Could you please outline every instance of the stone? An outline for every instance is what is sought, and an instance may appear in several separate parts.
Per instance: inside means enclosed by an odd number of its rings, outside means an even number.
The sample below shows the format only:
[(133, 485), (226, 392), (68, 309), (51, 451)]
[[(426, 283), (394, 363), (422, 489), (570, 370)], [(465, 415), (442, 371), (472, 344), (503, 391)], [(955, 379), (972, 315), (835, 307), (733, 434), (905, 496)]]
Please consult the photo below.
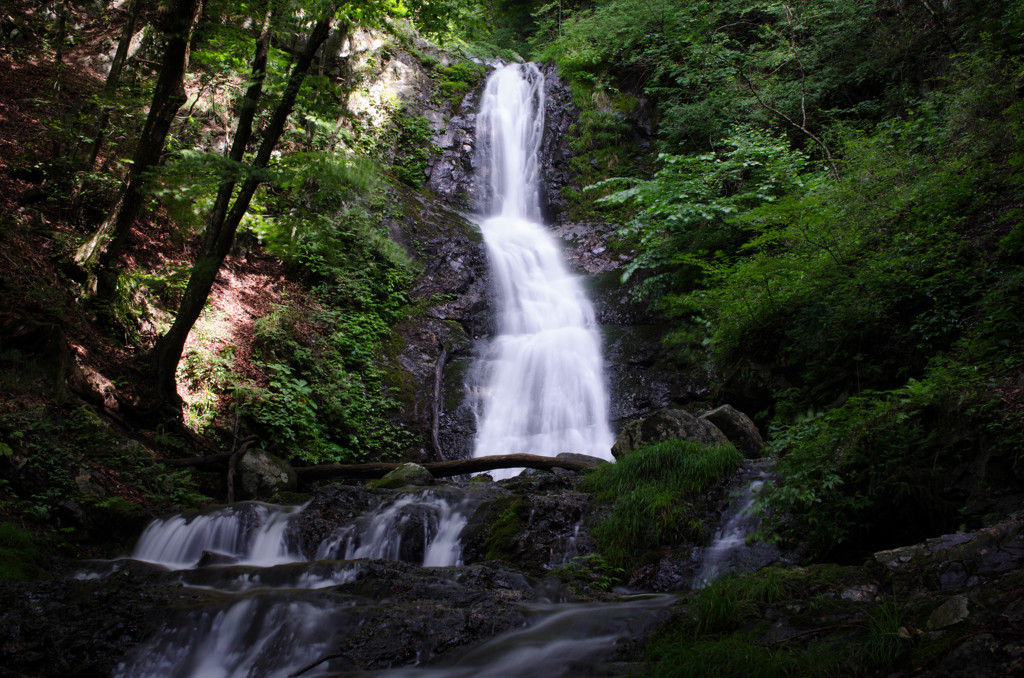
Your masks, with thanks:
[(969, 614), (967, 597), (963, 595), (957, 595), (947, 600), (932, 612), (926, 624), (926, 628), (933, 631), (943, 629), (954, 625), (966, 619)]
[(237, 460), (236, 469), (239, 475), (241, 489), (243, 495), (250, 498), (261, 497), (268, 497), (282, 491), (294, 491), (297, 486), (297, 475), (287, 462), (271, 454), (260, 448), (250, 448)]
[(641, 446), (657, 442), (676, 439), (707, 444), (726, 444), (730, 442), (726, 435), (708, 420), (697, 417), (683, 410), (673, 409), (662, 409), (644, 418), (632, 421), (623, 429), (612, 448), (612, 454), (616, 459)]
[(434, 478), (428, 470), (419, 464), (411, 463), (406, 463), (377, 480), (367, 484), (372, 487), (388, 489), (395, 489), (408, 486), (427, 486), (435, 484)]
[(761, 458), (765, 443), (753, 421), (745, 414), (730, 405), (726, 404), (700, 415), (704, 419), (712, 423), (723, 432), (730, 442), (748, 458)]

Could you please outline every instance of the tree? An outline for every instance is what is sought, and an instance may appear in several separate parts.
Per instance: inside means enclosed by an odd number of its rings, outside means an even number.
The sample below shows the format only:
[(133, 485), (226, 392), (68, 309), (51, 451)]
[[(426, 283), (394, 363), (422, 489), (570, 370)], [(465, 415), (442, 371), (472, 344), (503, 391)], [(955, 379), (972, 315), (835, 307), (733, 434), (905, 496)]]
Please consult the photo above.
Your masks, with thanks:
[(127, 236), (142, 207), (145, 197), (144, 186), (146, 173), (159, 162), (170, 127), (179, 108), (186, 100), (183, 83), (186, 71), (192, 31), (201, 10), (201, 0), (176, 0), (161, 14), (161, 22), (166, 41), (159, 74), (148, 115), (133, 155), (127, 181), (113, 210), (94, 235), (77, 251), (75, 260), (90, 273), (87, 288), (102, 300), (109, 301), (113, 296), (118, 275), (117, 264)]
[[(172, 326), (158, 341), (152, 356), (155, 372), (158, 404), (171, 404), (177, 407), (180, 402), (176, 390), (175, 373), (188, 335), (201, 312), (223, 261), (229, 251), (238, 227), (263, 179), (260, 170), (266, 167), (290, 116), (300, 89), (316, 53), (329, 35), (332, 19), (339, 5), (331, 5), (316, 23), (301, 51), (296, 54), (284, 93), (264, 130), (258, 151), (232, 201), (236, 180), (228, 177), (222, 182), (209, 218), (201, 250), (192, 270), (184, 295)], [(270, 38), (270, 15), (269, 11), (257, 42), (250, 84), (243, 101), (229, 157), (239, 163), (252, 133), (252, 124), (263, 88)]]

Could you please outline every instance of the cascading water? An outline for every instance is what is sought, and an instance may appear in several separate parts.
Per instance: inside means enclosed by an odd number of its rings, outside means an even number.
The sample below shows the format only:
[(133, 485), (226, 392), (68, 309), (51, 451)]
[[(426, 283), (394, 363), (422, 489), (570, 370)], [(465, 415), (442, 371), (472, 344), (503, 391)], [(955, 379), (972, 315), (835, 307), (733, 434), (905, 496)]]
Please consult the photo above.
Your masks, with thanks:
[[(478, 118), (478, 135), (490, 157), (487, 165), (491, 216), (480, 223), (494, 277), (499, 309), (498, 334), (478, 360), (477, 393), (478, 433), (473, 456), (518, 453), (552, 456), (569, 451), (611, 460), (612, 435), (608, 425), (608, 404), (599, 336), (592, 308), (577, 277), (569, 272), (553, 237), (540, 222), (539, 175), (539, 151), (544, 125), (544, 77), (535, 64), (512, 64), (496, 70), (487, 81)], [(516, 470), (493, 472), (495, 478), (512, 476)]]
[[(325, 537), (309, 559), (303, 553), (293, 527), (304, 507), (282, 507), (248, 501), (194, 517), (176, 516), (149, 524), (133, 551), (132, 559), (161, 566), (180, 574), (182, 584), (218, 592), (216, 600), (171, 622), (146, 643), (130, 653), (115, 670), (115, 678), (221, 678), (249, 676), (289, 676), (316, 661), (352, 622), (351, 604), (333, 599), (327, 590), (360, 577), (360, 558), (410, 562), (427, 568), (458, 565), (462, 556), (457, 537), (467, 522), (460, 499), (431, 491), (413, 494), (399, 494)], [(109, 565), (106, 574), (128, 566), (122, 562)], [(303, 675), (319, 675), (316, 670)]]
[(723, 514), (720, 527), (716, 531), (710, 544), (703, 550), (699, 568), (692, 584), (694, 588), (702, 588), (723, 574), (734, 572), (742, 573), (756, 570), (767, 565), (778, 557), (778, 549), (772, 544), (753, 539), (762, 521), (756, 505), (765, 483), (770, 477), (769, 462), (763, 460), (749, 461), (736, 477), (742, 489), (737, 493), (734, 500)]

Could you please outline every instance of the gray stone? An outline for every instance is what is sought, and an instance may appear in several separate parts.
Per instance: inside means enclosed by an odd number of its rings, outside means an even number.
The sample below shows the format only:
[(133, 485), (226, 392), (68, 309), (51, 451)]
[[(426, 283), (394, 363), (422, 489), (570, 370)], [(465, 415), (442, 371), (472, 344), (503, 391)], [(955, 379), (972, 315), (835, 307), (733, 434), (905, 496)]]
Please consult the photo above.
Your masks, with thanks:
[(295, 472), (287, 462), (259, 448), (250, 448), (237, 461), (236, 469), (239, 475), (240, 483), (243, 495), (250, 498), (261, 497), (268, 497), (278, 492), (285, 491), (294, 491), (297, 486), (297, 476)]
[(762, 454), (765, 443), (753, 421), (745, 414), (726, 404), (702, 414), (701, 418), (708, 420), (724, 433), (731, 443), (748, 458), (759, 458)]
[(729, 444), (729, 439), (709, 420), (699, 418), (683, 410), (671, 409), (662, 409), (644, 418), (633, 421), (627, 424), (612, 447), (613, 457), (618, 458), (641, 446), (657, 442), (676, 439), (707, 444)]
[(963, 595), (956, 595), (946, 601), (932, 612), (927, 622), (926, 626), (928, 630), (940, 630), (954, 625), (966, 619), (969, 614), (967, 597)]
[(435, 484), (434, 478), (428, 470), (419, 464), (411, 463), (405, 463), (398, 468), (385, 475), (384, 477), (368, 484), (376, 488), (395, 489), (408, 486), (427, 486)]

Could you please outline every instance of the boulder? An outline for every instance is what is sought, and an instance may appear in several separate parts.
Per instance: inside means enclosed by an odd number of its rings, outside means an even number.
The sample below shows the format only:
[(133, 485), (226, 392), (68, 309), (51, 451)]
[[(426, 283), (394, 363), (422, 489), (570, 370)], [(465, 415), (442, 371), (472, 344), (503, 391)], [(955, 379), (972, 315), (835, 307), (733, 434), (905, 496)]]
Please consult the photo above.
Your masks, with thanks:
[(434, 484), (434, 478), (428, 470), (419, 464), (411, 463), (406, 463), (378, 480), (372, 481), (367, 485), (378, 488), (393, 489), (409, 486), (428, 486)]
[(753, 421), (745, 414), (726, 404), (702, 414), (701, 418), (713, 423), (729, 440), (740, 451), (748, 458), (759, 458), (762, 454), (765, 443)]
[(678, 439), (708, 444), (726, 444), (730, 442), (727, 436), (710, 421), (695, 416), (683, 410), (673, 409), (661, 409), (646, 417), (630, 422), (622, 431), (612, 448), (613, 457), (618, 458), (641, 446), (668, 440)]
[(967, 619), (969, 615), (968, 604), (968, 598), (964, 595), (957, 595), (948, 599), (932, 612), (926, 624), (926, 628), (931, 631), (943, 629), (959, 623)]
[(297, 486), (297, 475), (287, 462), (259, 448), (250, 448), (239, 458), (236, 466), (243, 495), (250, 498), (271, 496), (278, 492), (285, 491), (294, 491)]

